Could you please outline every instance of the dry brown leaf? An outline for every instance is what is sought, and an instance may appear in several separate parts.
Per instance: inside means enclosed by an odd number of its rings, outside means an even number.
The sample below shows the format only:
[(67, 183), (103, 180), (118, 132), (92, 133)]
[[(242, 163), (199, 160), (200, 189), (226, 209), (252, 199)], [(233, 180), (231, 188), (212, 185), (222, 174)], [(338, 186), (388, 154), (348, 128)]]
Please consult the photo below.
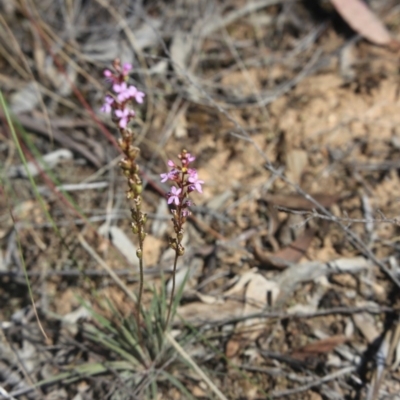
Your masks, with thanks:
[[(302, 195), (295, 193), (289, 194), (266, 194), (264, 198), (267, 202), (272, 204), (276, 206), (298, 210), (304, 210), (308, 211), (316, 208), (316, 206)], [(313, 199), (324, 207), (330, 207), (345, 196), (339, 194), (335, 194), (311, 193), (310, 195)]]
[(202, 322), (205, 323), (210, 323), (252, 314), (262, 311), (267, 305), (272, 306), (279, 294), (279, 286), (273, 281), (268, 280), (255, 270), (244, 273), (233, 287), (228, 290), (220, 298), (198, 294), (199, 298), (204, 302), (196, 302), (185, 305), (178, 309), (178, 314), (186, 320), (192, 323)]
[(255, 241), (253, 242), (254, 250), (254, 257), (261, 262), (264, 267), (270, 267), (279, 269), (283, 269), (299, 261), (304, 256), (314, 237), (316, 232), (315, 229), (309, 228), (297, 239), (285, 248), (274, 253), (270, 253), (263, 250), (259, 244)]
[(287, 152), (286, 157), (286, 167), (287, 165), (286, 174), (287, 176), (293, 183), (300, 184), (301, 180), (304, 170), (308, 163), (308, 154), (304, 150), (298, 149), (292, 149)]
[(365, 313), (357, 314), (352, 315), (354, 323), (361, 333), (366, 339), (369, 344), (373, 343), (379, 336), (379, 333), (376, 327), (376, 323), (375, 319), (371, 314)]
[[(267, 307), (273, 306), (280, 291), (279, 287), (276, 282), (267, 279), (259, 273), (250, 271), (244, 275), (232, 289), (240, 292), (243, 287), (243, 282), (246, 282), (245, 301), (241, 315), (246, 316), (260, 312)], [(238, 323), (235, 329), (235, 333), (228, 342), (226, 348), (226, 357), (231, 358), (238, 354), (239, 350), (246, 347), (249, 342), (254, 342), (265, 329), (265, 324), (262, 318), (251, 318)]]
[(230, 359), (231, 358), (238, 354), (239, 351), (243, 344), (242, 341), (236, 338), (233, 338), (228, 341), (228, 342), (225, 349), (225, 356)]
[(235, 295), (237, 296), (242, 294), (245, 288), (254, 276), (257, 270), (258, 269), (254, 268), (253, 269), (242, 274), (234, 285), (224, 293), (224, 296), (227, 297)]
[(342, 335), (337, 335), (324, 339), (318, 340), (303, 347), (292, 352), (290, 355), (293, 358), (300, 361), (305, 361), (319, 356), (330, 352), (339, 345), (344, 343), (349, 340), (346, 336)]
[(214, 323), (223, 320), (241, 317), (243, 306), (243, 302), (239, 300), (230, 299), (221, 304), (205, 304), (200, 302), (190, 303), (178, 308), (177, 314), (186, 321), (195, 324)]
[(358, 33), (373, 43), (382, 45), (389, 44), (392, 39), (390, 33), (380, 20), (367, 6), (362, 0), (332, 0), (331, 1), (338, 12), (342, 17), (350, 26), (353, 29)]
[(246, 289), (245, 298), (245, 305), (243, 311), (243, 315), (249, 315), (253, 313), (259, 312), (267, 306), (273, 306), (274, 303), (279, 294), (279, 288), (276, 282), (268, 280), (259, 273), (255, 273), (249, 282)]

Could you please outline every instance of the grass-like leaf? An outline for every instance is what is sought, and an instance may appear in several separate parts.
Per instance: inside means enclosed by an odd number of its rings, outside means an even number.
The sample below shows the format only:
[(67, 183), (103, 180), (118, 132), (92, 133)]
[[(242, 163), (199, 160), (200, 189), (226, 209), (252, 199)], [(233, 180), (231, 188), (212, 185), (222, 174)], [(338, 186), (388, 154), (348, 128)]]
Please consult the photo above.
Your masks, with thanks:
[(189, 400), (196, 400), (196, 399), (186, 388), (179, 380), (169, 373), (165, 371), (162, 371), (161, 374), (174, 386), (183, 394), (187, 397), (184, 397)]

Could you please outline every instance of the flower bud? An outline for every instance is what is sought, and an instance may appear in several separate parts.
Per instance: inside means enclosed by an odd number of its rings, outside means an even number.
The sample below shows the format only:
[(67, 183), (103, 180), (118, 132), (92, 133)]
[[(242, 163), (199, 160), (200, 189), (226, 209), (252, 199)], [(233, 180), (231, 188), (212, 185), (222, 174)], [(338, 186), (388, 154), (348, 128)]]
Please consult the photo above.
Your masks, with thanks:
[(142, 192), (142, 185), (140, 179), (136, 179), (130, 178), (128, 181), (129, 188), (133, 191), (135, 197)]
[(141, 183), (140, 183), (136, 185), (135, 188), (135, 192), (136, 196), (141, 194), (143, 189), (143, 187)]
[(123, 151), (125, 152), (128, 148), (127, 142), (122, 138), (118, 138), (118, 144), (122, 150)]
[(120, 64), (121, 62), (119, 58), (116, 58), (113, 62), (112, 64), (115, 69), (119, 72), (120, 70)]
[(140, 152), (140, 149), (137, 147), (130, 145), (128, 150), (127, 153), (128, 157), (132, 159), (136, 159)]
[(177, 246), (177, 243), (175, 238), (171, 238), (170, 236), (169, 241), (169, 245), (172, 249), (176, 250)]
[(177, 251), (178, 256), (183, 256), (185, 252), (185, 250), (183, 246), (179, 244), (179, 245), (176, 251)]
[(132, 167), (132, 160), (124, 158), (124, 159), (121, 160), (119, 164), (120, 168), (124, 170), (130, 170)]
[(128, 190), (127, 190), (126, 194), (126, 198), (129, 200), (133, 198), (134, 198), (134, 194), (132, 190), (130, 189)]

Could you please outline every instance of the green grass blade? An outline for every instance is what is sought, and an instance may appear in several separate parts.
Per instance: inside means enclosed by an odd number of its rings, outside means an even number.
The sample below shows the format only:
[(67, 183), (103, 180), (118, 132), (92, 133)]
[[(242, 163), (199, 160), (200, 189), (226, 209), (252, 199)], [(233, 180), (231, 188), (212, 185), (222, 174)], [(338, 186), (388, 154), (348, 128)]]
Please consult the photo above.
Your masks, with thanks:
[(186, 396), (185, 399), (192, 400), (196, 400), (196, 399), (186, 388), (179, 380), (172, 375), (165, 371), (161, 371), (161, 374), (175, 386), (182, 394)]

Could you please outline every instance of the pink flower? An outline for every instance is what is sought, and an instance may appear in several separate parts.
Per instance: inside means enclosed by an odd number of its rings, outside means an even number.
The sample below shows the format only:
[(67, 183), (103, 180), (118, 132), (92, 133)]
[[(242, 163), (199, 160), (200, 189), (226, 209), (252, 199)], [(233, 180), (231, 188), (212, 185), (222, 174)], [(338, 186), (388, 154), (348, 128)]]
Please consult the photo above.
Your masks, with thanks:
[(191, 214), (190, 210), (186, 209), (182, 210), (182, 216), (186, 218), (190, 216)]
[(183, 206), (187, 208), (192, 206), (194, 203), (193, 204), (192, 200), (188, 199), (187, 198), (184, 202)]
[(190, 183), (189, 188), (191, 191), (196, 190), (200, 193), (202, 193), (202, 189), (201, 185), (204, 184), (204, 181), (198, 179), (198, 175), (196, 171), (189, 176), (188, 181)]
[(111, 96), (107, 95), (105, 97), (105, 101), (103, 105), (100, 110), (105, 113), (110, 113), (112, 109), (112, 104), (114, 103), (114, 99)]
[[(170, 171), (166, 173), (160, 174), (161, 182), (165, 182), (169, 180), (174, 181), (176, 186), (172, 187), (170, 192), (166, 196), (168, 204), (176, 206), (178, 208), (172, 211), (174, 217), (174, 224), (181, 227), (191, 213), (190, 208), (194, 203), (189, 198), (190, 193), (196, 190), (200, 193), (203, 193), (202, 186), (205, 182), (199, 179), (197, 170), (193, 168), (188, 168), (189, 163), (195, 160), (195, 157), (183, 150), (178, 156), (181, 162), (181, 166), (177, 166), (172, 160), (168, 160), (168, 164)], [(177, 213), (177, 209), (180, 213), (179, 217)]]
[(174, 203), (178, 206), (180, 202), (180, 200), (179, 196), (182, 191), (182, 189), (180, 188), (176, 188), (174, 185), (171, 189), (171, 191), (168, 195), (168, 199), (167, 203), (169, 204)]
[(169, 171), (168, 173), (160, 174), (161, 180), (161, 182), (165, 182), (169, 179), (175, 181), (176, 179), (177, 173), (179, 173), (179, 171), (174, 169), (174, 170)]
[(190, 163), (194, 161), (195, 161), (196, 157), (195, 156), (191, 156), (191, 154), (190, 153), (186, 153), (186, 158), (189, 164)]
[(117, 83), (117, 79), (113, 72), (107, 69), (103, 71), (103, 75), (105, 76), (107, 82), (116, 83)]
[(118, 94), (117, 98), (119, 102), (123, 102), (129, 98), (129, 88), (128, 90), (127, 85), (124, 81), (120, 84), (117, 83), (113, 85), (113, 88), (114, 92)]
[(138, 104), (143, 103), (143, 99), (145, 95), (146, 94), (140, 91), (139, 92), (137, 88), (136, 87), (131, 85), (132, 86), (127, 87), (127, 85), (124, 81), (120, 84), (117, 83), (113, 85), (113, 90), (118, 94), (117, 98), (119, 102), (123, 102), (130, 99), (134, 98)]
[(145, 95), (143, 92), (139, 91), (138, 90), (136, 87), (131, 85), (126, 91), (126, 96), (128, 96), (128, 98), (133, 98), (137, 101), (136, 102), (140, 104), (143, 103), (143, 99)]
[(127, 76), (132, 69), (132, 64), (128, 63), (124, 63), (123, 65), (122, 72), (124, 76)]
[(140, 91), (139, 90), (136, 94), (135, 99), (137, 103), (142, 104), (143, 102), (144, 96), (145, 98), (145, 93)]
[(182, 205), (183, 209), (182, 210), (182, 216), (187, 218), (187, 217), (191, 215), (191, 210), (190, 212), (189, 207), (193, 205), (193, 202), (189, 199), (185, 199)]
[(127, 125), (129, 121), (135, 114), (133, 110), (125, 109), (123, 110), (117, 110), (115, 111), (115, 115), (120, 119), (119, 122), (119, 126), (122, 128), (126, 128)]
[(182, 165), (186, 167), (187, 166), (197, 158), (193, 156), (192, 157), (190, 153), (183, 153), (181, 159)]
[(162, 183), (166, 182), (169, 178), (170, 180), (169, 175), (171, 173), (162, 173), (164, 174), (160, 174), (161, 180)]

